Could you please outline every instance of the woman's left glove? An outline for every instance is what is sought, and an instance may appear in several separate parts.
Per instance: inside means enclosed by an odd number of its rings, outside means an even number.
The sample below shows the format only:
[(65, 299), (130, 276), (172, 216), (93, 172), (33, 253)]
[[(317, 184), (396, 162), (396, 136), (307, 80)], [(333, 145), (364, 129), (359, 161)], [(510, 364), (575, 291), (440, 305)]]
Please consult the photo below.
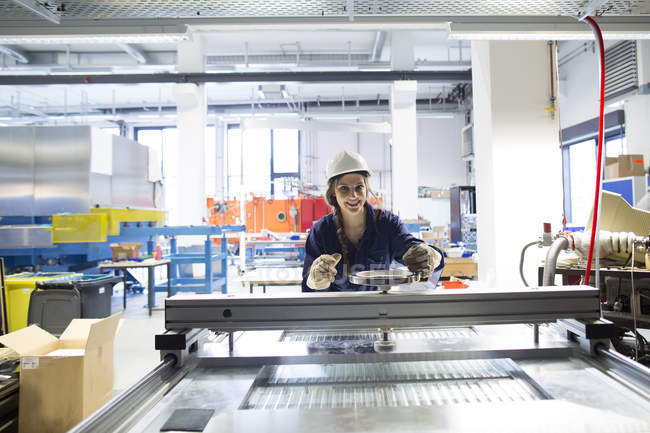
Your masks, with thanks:
[(417, 243), (409, 248), (402, 258), (403, 262), (411, 272), (420, 272), (422, 280), (428, 279), (432, 274), (436, 267), (441, 263), (442, 257), (436, 250), (422, 243)]

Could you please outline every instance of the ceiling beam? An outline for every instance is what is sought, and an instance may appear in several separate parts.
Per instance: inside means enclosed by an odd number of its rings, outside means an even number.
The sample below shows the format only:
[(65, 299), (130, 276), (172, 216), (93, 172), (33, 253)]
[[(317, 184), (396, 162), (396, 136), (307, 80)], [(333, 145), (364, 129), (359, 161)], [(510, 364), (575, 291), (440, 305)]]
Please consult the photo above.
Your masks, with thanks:
[(414, 80), (423, 82), (470, 83), (472, 78), (471, 70), (466, 71), (339, 71), (317, 72), (261, 72), (239, 73), (198, 73), (180, 74), (172, 73), (150, 74), (67, 75), (8, 75), (0, 76), (0, 85), (43, 85), (66, 84), (123, 84), (146, 83), (236, 83), (297, 82), (312, 83), (355, 82), (389, 82), (403, 80)]
[(56, 24), (60, 24), (60, 17), (54, 12), (46, 7), (41, 3), (36, 0), (13, 0), (13, 2), (33, 12), (51, 22)]
[(116, 45), (122, 49), (126, 53), (133, 58), (140, 64), (146, 64), (147, 60), (144, 54), (144, 52), (134, 46), (134, 45), (126, 43), (117, 43)]
[(5, 55), (15, 60), (16, 62), (26, 64), (30, 62), (26, 55), (22, 52), (13, 48), (4, 45), (0, 45), (0, 53)]

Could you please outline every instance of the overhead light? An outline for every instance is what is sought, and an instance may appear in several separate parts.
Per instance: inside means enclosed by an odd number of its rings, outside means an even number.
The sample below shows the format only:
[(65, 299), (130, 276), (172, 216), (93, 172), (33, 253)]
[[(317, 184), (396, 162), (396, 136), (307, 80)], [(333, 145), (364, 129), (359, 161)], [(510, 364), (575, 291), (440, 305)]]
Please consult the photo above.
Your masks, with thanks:
[[(577, 22), (573, 24), (479, 24), (451, 23), (447, 38), (451, 40), (541, 40), (545, 41), (552, 40), (593, 40), (593, 34), (589, 27), (582, 23)], [(635, 22), (623, 25), (617, 24), (604, 24), (600, 26), (605, 40), (650, 39), (650, 30), (646, 24), (638, 25)]]
[(421, 118), (442, 119), (452, 119), (456, 116), (455, 115), (451, 113), (433, 113), (421, 112), (417, 112), (416, 115), (417, 118)]
[(147, 43), (175, 43), (187, 39), (187, 35), (178, 33), (170, 34), (155, 34), (108, 35), (84, 35), (64, 36), (60, 35), (52, 36), (33, 35), (29, 36), (6, 36), (0, 37), (0, 44), (42, 44), (46, 45), (59, 44), (103, 44), (134, 43), (138, 44)]
[(56, 24), (60, 24), (60, 17), (56, 13), (49, 9), (39, 2), (35, 0), (13, 0), (13, 2), (19, 5)]

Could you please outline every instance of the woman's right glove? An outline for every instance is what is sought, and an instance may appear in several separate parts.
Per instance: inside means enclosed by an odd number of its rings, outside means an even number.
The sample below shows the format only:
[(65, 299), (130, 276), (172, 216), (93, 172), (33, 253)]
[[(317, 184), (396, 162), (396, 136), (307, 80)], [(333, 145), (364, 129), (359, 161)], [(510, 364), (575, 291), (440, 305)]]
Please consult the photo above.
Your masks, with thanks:
[(332, 255), (325, 254), (321, 255), (314, 260), (311, 266), (307, 282), (307, 286), (313, 290), (326, 290), (335, 279), (337, 273), (336, 266), (342, 257), (338, 252)]

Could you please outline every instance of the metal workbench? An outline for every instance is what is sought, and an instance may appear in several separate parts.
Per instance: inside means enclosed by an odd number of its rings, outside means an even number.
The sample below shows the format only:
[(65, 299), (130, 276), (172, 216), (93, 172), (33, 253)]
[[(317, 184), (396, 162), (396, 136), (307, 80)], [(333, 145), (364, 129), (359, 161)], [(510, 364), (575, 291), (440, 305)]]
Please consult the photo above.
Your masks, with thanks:
[[(413, 432), (417, 431), (490, 432), (641, 432), (650, 430), (650, 371), (608, 349), (614, 326), (599, 318), (598, 291), (587, 286), (537, 288), (526, 290), (487, 290), (481, 293), (444, 290), (420, 293), (321, 293), (292, 296), (177, 296), (166, 300), (166, 333), (155, 338), (163, 362), (152, 373), (80, 424), (72, 431), (156, 433), (178, 409), (209, 410), (205, 432)], [(375, 344), (387, 331), (394, 344), (390, 350), (377, 350)]]

